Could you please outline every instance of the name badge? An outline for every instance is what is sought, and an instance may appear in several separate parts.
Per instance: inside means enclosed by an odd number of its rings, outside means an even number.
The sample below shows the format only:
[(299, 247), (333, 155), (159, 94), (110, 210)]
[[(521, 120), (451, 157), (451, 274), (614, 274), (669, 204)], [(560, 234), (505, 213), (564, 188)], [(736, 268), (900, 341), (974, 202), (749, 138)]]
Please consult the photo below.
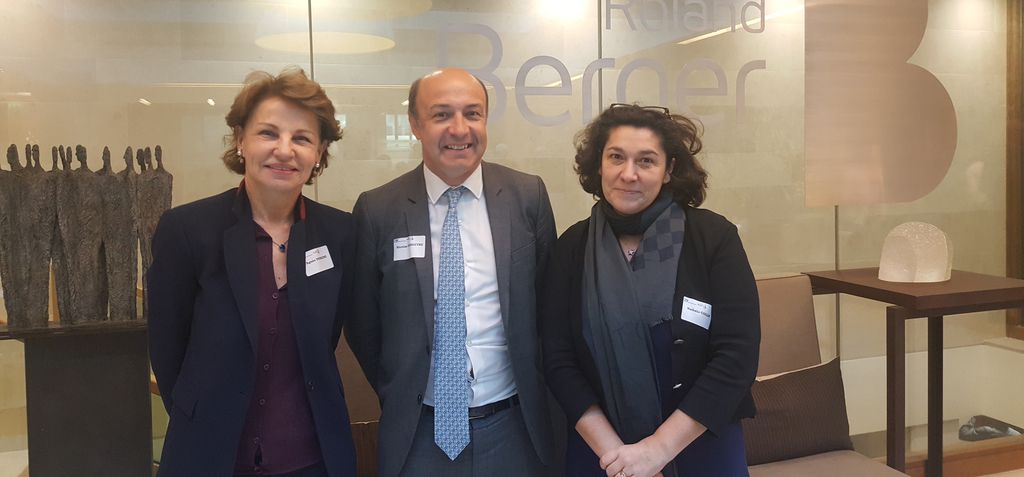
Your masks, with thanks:
[(311, 276), (334, 267), (334, 265), (328, 249), (326, 245), (305, 251), (305, 271), (307, 277)]
[(412, 258), (421, 258), (425, 257), (425, 249), (426, 239), (425, 235), (416, 235), (412, 236), (395, 238), (393, 242), (393, 253), (394, 261), (406, 260)]
[(706, 330), (710, 327), (712, 307), (710, 304), (684, 296), (682, 307), (682, 314), (681, 319), (699, 326)]

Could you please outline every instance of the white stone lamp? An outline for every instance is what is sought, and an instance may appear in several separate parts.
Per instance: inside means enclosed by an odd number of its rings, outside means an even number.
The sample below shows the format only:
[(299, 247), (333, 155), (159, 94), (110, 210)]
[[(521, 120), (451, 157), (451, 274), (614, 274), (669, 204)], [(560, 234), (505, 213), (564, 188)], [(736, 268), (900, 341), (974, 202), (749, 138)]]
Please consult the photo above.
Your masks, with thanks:
[(922, 222), (908, 222), (897, 226), (887, 235), (882, 250), (878, 278), (883, 281), (920, 283), (941, 282), (950, 279), (953, 254), (953, 244), (944, 232), (934, 225)]

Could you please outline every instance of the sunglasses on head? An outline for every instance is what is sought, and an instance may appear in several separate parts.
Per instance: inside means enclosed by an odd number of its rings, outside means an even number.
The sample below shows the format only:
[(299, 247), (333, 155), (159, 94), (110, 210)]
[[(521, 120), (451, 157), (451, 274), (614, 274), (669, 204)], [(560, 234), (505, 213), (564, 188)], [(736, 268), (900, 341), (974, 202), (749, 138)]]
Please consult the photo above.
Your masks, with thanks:
[(620, 103), (613, 103), (609, 105), (609, 109), (621, 107), (632, 107), (658, 112), (670, 117), (670, 111), (668, 108), (660, 106), (642, 106), (634, 104)]

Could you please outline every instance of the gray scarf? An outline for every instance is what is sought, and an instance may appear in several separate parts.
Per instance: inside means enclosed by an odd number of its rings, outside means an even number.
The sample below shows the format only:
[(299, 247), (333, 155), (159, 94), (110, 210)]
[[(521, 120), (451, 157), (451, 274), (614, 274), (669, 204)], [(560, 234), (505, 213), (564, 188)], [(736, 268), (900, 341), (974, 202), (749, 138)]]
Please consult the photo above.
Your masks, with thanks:
[(671, 319), (676, 275), (683, 238), (685, 215), (683, 208), (673, 201), (644, 232), (640, 246), (631, 262), (627, 262), (601, 207), (597, 203), (592, 209), (584, 258), (582, 291), (583, 333), (600, 377), (604, 400), (604, 413), (625, 443), (634, 443), (652, 434), (663, 421), (650, 327)]

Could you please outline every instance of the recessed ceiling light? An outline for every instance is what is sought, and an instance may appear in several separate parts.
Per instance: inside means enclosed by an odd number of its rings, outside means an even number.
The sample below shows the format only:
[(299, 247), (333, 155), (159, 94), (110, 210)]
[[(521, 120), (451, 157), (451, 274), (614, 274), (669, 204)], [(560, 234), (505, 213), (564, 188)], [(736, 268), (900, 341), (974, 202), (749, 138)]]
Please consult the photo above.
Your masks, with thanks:
[(150, 106), (152, 103), (146, 99), (144, 98), (140, 98), (136, 101), (141, 104), (146, 106)]
[(208, 105), (213, 106), (217, 105), (213, 98), (208, 98), (206, 101)]

